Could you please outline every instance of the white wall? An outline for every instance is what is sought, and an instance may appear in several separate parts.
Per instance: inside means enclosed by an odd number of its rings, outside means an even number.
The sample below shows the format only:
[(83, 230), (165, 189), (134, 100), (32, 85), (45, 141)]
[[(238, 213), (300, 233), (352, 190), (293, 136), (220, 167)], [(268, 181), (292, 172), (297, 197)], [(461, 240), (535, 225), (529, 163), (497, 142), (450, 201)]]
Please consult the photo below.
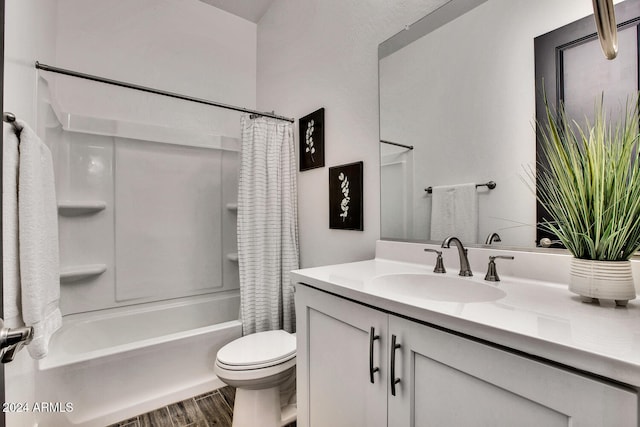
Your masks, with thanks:
[[(423, 0), (387, 1), (301, 0), (293, 1), (277, 0), (258, 24), (258, 109), (275, 110), (281, 114), (298, 118), (325, 106), (325, 167), (299, 173), (298, 177), (301, 266), (305, 267), (373, 258), (375, 242), (379, 236), (380, 219), (379, 194), (378, 77), (377, 45), (432, 10), (432, 2)], [(364, 161), (364, 231), (330, 230), (328, 214), (328, 167), (359, 161)]]
[(57, 0), (5, 0), (5, 25), (4, 110), (13, 112), (17, 117), (34, 124), (36, 117), (36, 71), (34, 66), (35, 60), (46, 61), (53, 61), (55, 57), (55, 35), (57, 27), (56, 12)]
[[(248, 21), (196, 0), (109, 0), (59, 0), (56, 66), (60, 67), (204, 99), (251, 108), (255, 107), (256, 91), (256, 25)], [(239, 113), (208, 106), (76, 79), (57, 76), (56, 98), (64, 110), (97, 116), (196, 130), (200, 129), (229, 136), (239, 136)]]

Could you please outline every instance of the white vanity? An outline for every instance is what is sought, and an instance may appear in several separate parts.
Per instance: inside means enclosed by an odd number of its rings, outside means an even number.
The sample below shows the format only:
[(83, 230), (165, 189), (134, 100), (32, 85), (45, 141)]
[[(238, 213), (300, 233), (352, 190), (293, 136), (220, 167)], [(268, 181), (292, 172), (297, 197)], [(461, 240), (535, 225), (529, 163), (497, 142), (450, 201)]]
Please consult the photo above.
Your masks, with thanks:
[[(488, 248), (469, 248), (469, 258), (474, 277), (458, 277), (458, 256), (455, 249), (444, 250), (445, 274), (433, 274), (434, 256), (423, 251), (435, 245), (378, 241), (374, 260), (293, 271), (292, 277), (296, 287), (298, 394), (298, 423), (299, 427), (445, 426), (638, 426), (638, 393), (640, 386), (640, 303), (633, 301), (625, 308), (584, 304), (566, 288), (569, 255), (501, 251), (497, 254), (516, 256), (513, 261), (498, 262), (501, 282), (483, 281), (489, 256), (497, 252)], [(640, 279), (635, 263), (634, 277)]]

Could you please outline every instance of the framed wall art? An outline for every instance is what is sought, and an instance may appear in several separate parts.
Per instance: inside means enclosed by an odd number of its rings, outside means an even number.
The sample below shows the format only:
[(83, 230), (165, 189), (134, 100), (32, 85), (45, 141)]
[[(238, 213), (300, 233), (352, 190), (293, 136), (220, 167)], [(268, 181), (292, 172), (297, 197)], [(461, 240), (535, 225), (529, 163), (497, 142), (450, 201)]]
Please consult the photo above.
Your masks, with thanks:
[(353, 163), (329, 168), (329, 225), (331, 229), (357, 230), (363, 231), (363, 161)]
[(325, 166), (324, 143), (324, 108), (320, 108), (312, 113), (300, 119), (299, 120), (299, 141), (300, 171), (304, 171)]

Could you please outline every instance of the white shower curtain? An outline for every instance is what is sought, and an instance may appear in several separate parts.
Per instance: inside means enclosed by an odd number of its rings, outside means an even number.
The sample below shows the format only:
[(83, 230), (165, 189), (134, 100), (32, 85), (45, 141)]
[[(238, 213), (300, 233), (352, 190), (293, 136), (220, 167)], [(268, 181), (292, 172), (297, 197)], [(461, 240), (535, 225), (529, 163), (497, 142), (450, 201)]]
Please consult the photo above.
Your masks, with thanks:
[(242, 136), (238, 204), (238, 247), (241, 299), (241, 313), (244, 335), (267, 330), (282, 329), (291, 332), (295, 332), (295, 314), (292, 288), (288, 272), (299, 267), (296, 169), (292, 123), (285, 121), (263, 117), (252, 120), (248, 114), (241, 118)]

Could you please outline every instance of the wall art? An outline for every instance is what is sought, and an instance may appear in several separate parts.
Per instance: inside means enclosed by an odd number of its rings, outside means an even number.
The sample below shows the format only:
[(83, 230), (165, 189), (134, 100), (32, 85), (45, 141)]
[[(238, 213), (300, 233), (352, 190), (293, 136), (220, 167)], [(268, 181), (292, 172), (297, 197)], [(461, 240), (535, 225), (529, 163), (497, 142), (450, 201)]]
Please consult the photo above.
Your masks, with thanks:
[(320, 108), (312, 113), (300, 119), (299, 120), (299, 141), (300, 171), (304, 171), (325, 166), (324, 143), (324, 108)]
[(329, 168), (329, 225), (331, 229), (359, 230), (363, 231), (363, 161), (353, 163)]

